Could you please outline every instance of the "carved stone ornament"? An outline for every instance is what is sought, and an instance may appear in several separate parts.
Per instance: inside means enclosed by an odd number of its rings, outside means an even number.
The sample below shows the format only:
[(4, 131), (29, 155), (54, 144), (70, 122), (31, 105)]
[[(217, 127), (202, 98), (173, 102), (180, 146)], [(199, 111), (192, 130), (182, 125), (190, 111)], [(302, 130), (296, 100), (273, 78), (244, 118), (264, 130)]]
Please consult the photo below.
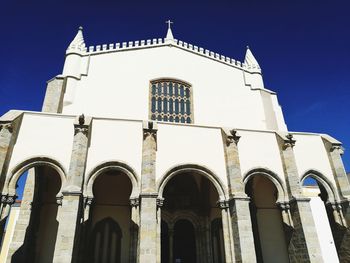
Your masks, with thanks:
[(237, 145), (241, 136), (238, 135), (236, 130), (233, 130), (233, 129), (229, 131), (230, 133), (231, 134), (227, 135), (226, 140), (227, 147), (228, 146), (232, 143), (235, 143)]
[(7, 195), (1, 195), (1, 202), (2, 204), (6, 204), (7, 202)]
[(130, 201), (130, 205), (131, 207), (135, 207), (139, 206), (139, 198), (137, 197), (133, 198), (131, 198)]
[(150, 121), (148, 123), (148, 128), (144, 128), (143, 131), (143, 139), (145, 139), (149, 136), (153, 136), (156, 141), (157, 137), (157, 129), (154, 129), (153, 127), (153, 123), (154, 122)]
[(84, 125), (75, 125), (74, 130), (75, 133), (73, 134), (75, 135), (79, 133), (83, 133), (86, 137), (88, 134), (89, 130), (88, 126)]
[(84, 125), (85, 121), (85, 117), (83, 113), (81, 116), (80, 114), (78, 121), (79, 121), (79, 125)]
[(13, 131), (13, 126), (11, 122), (7, 122), (9, 123), (0, 123), (0, 131), (4, 129), (7, 129), (11, 134)]
[(63, 196), (57, 196), (56, 198), (56, 202), (60, 207), (62, 204)]
[(91, 206), (93, 202), (94, 198), (92, 197), (86, 197), (85, 200), (85, 206)]
[(158, 208), (162, 207), (164, 204), (164, 198), (157, 198), (156, 203)]
[(15, 195), (11, 196), (7, 196), (7, 198), (6, 202), (9, 206), (10, 205), (14, 204), (17, 198), (17, 196)]
[(219, 208), (224, 209), (229, 208), (229, 202), (225, 200), (219, 200), (217, 203), (219, 207)]
[(337, 151), (339, 151), (340, 154), (344, 154), (344, 149), (341, 144), (332, 144), (331, 149), (330, 147), (330, 152)]
[(292, 138), (294, 137), (293, 136), (292, 134), (288, 134), (285, 136), (286, 138), (284, 141), (283, 149), (286, 149), (290, 147), (293, 148), (295, 145), (296, 140)]

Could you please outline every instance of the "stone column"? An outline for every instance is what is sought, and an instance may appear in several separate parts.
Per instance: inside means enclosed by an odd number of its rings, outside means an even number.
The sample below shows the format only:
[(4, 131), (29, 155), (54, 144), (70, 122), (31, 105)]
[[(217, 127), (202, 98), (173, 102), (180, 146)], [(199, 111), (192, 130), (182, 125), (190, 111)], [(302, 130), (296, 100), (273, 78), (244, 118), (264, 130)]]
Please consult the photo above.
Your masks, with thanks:
[(132, 198), (130, 199), (131, 213), (131, 217), (130, 236), (131, 236), (130, 241), (130, 249), (129, 262), (132, 263), (136, 263), (137, 261), (138, 242), (139, 224), (139, 199), (138, 197), (136, 198)]
[(39, 217), (37, 209), (32, 205), (36, 203), (34, 199), (35, 191), (35, 168), (31, 168), (33, 169), (29, 169), (24, 189), (18, 218), (15, 227), (13, 237), (10, 244), (9, 249), (7, 256), (6, 262), (24, 262), (34, 260), (32, 258), (35, 246), (35, 239), (33, 239), (33, 225), (30, 221), (35, 222), (35, 217)]
[(42, 112), (61, 113), (63, 108), (63, 103), (64, 95), (66, 87), (67, 78), (63, 76), (59, 75), (52, 79), (47, 82), (47, 85), (46, 92), (42, 109)]
[(232, 252), (232, 261), (239, 262), (256, 262), (256, 258), (253, 233), (252, 228), (249, 205), (250, 199), (245, 193), (241, 171), (238, 148), (238, 142), (240, 137), (235, 130), (229, 130), (223, 129), (222, 132), (225, 156), (227, 176), (228, 188), (230, 196), (229, 207), (232, 229), (232, 243), (231, 247), (235, 248)]
[(290, 241), (288, 245), (289, 256), (290, 262), (323, 262), (322, 254), (310, 205), (310, 198), (304, 198), (302, 194), (302, 189), (295, 159), (293, 148), (296, 142), (291, 134), (283, 134), (279, 133), (277, 136), (280, 148), (280, 153), (284, 171), (288, 194), (290, 201), (290, 211), (293, 222), (294, 230), (291, 234)]
[(140, 200), (141, 204), (140, 209), (140, 216), (139, 249), (138, 262), (142, 263), (145, 262), (150, 263), (157, 262), (160, 254), (157, 244), (161, 240), (158, 240), (158, 225), (162, 222), (158, 222), (157, 213), (157, 201), (156, 176), (155, 172), (157, 143), (156, 142), (157, 130), (156, 123), (151, 121), (143, 123), (143, 137), (142, 160), (141, 183), (141, 189)]
[(223, 200), (218, 202), (221, 209), (222, 219), (223, 236), (224, 242), (225, 258), (225, 262), (228, 263), (233, 262), (233, 258), (232, 257), (234, 252), (231, 250), (232, 246), (230, 245), (234, 242), (231, 239), (233, 238), (229, 225), (229, 204), (227, 201)]
[(76, 262), (77, 258), (79, 236), (80, 218), (82, 217), (83, 213), (82, 187), (84, 178), (88, 149), (89, 145), (90, 129), (92, 118), (85, 118), (83, 114), (74, 122), (74, 137), (71, 156), (70, 164), (67, 178), (67, 182), (62, 192), (62, 203), (59, 208), (57, 217), (59, 223), (56, 243), (53, 262), (58, 263)]

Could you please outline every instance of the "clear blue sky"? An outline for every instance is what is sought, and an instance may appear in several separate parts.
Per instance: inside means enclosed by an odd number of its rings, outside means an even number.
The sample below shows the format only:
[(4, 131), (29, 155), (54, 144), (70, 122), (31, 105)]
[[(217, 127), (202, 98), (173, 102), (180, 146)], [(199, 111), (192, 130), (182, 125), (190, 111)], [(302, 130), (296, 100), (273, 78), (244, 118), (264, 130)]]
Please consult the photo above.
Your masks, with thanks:
[(79, 25), (84, 26), (84, 34), (87, 45), (92, 45), (164, 37), (166, 32), (166, 19), (174, 20), (173, 33), (176, 38), (242, 61), (245, 53), (245, 46), (249, 45), (262, 67), (266, 87), (277, 92), (289, 130), (328, 133), (344, 143), (344, 147), (349, 149), (343, 157), (347, 170), (350, 171), (350, 124), (349, 112), (350, 90), (350, 33), (350, 1), (314, 1), (310, 0), (278, 1), (269, 0), (263, 1), (132, 1), (128, 4), (123, 1), (26, 1), (6, 0), (0, 4), (0, 115), (11, 109), (40, 110), (46, 87), (46, 81), (62, 72), (65, 50), (75, 34)]

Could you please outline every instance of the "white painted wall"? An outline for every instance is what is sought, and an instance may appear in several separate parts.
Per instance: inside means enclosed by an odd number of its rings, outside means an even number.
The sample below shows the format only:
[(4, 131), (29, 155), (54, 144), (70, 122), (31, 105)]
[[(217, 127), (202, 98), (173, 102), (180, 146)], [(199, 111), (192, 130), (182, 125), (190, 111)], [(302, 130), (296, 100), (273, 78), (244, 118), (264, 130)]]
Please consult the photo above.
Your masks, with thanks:
[(205, 128), (193, 126), (187, 126), (175, 124), (158, 124), (157, 143), (156, 177), (158, 182), (166, 172), (175, 166), (183, 164), (197, 164), (206, 167), (216, 174), (220, 179), (225, 187), (227, 187), (226, 169), (225, 164), (223, 143), (222, 142), (221, 130), (216, 128)]
[(88, 175), (94, 167), (108, 161), (120, 161), (130, 166), (140, 177), (141, 173), (142, 153), (142, 139), (143, 141), (142, 125), (142, 121), (120, 121), (101, 119), (94, 119), (92, 123), (92, 132), (86, 169), (86, 174)]
[(239, 134), (241, 137), (238, 144), (239, 153), (242, 175), (244, 175), (251, 170), (255, 168), (265, 168), (275, 173), (279, 176), (282, 181), (284, 181), (284, 175), (283, 168), (281, 160), (279, 148), (276, 137), (275, 133), (270, 132), (266, 132), (244, 131), (240, 130)]
[(52, 158), (60, 163), (67, 172), (68, 170), (70, 161), (74, 132), (74, 117), (54, 115), (24, 113), (23, 119), (16, 143), (13, 151), (9, 166), (9, 173), (17, 165), (30, 158), (43, 156)]
[[(161, 46), (153, 48), (134, 49), (108, 53), (91, 55), (89, 60), (84, 56), (81, 63), (83, 68), (82, 73), (88, 68), (88, 76), (81, 76), (81, 80), (68, 80), (63, 113), (74, 114), (84, 113), (93, 116), (135, 119), (148, 119), (149, 105), (149, 81), (156, 78), (174, 78), (184, 80), (192, 84), (193, 91), (194, 117), (196, 124), (240, 127), (256, 129), (266, 129), (266, 119), (263, 102), (259, 90), (252, 90), (250, 86), (246, 86), (243, 70), (181, 49), (173, 46)], [(281, 122), (278, 126), (281, 130), (284, 126), (283, 117), (279, 116), (277, 120)], [(71, 67), (65, 66), (64, 74), (71, 75), (67, 70)], [(273, 110), (267, 114), (275, 114)], [(274, 116), (268, 119), (277, 119)], [(75, 69), (71, 73), (75, 75)], [(71, 62), (67, 59), (66, 64)], [(270, 107), (275, 108), (275, 104)]]
[(294, 147), (295, 158), (298, 169), (299, 175), (302, 176), (306, 172), (311, 169), (315, 170), (319, 172), (325, 176), (335, 185), (332, 171), (324, 144), (320, 135), (314, 134), (293, 134), (294, 138), (296, 139), (296, 143)]

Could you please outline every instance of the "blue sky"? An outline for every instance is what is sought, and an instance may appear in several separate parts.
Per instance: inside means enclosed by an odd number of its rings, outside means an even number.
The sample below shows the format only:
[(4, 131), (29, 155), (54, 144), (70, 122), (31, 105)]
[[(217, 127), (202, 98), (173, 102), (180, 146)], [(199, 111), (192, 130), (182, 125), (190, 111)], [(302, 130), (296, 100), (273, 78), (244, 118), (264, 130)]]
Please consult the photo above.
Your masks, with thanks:
[[(122, 1), (34, 1), (26, 1), (6, 0), (1, 3), (0, 16), (0, 116), (11, 109), (40, 110), (45, 93), (46, 81), (62, 72), (65, 50), (75, 34), (79, 25), (84, 26), (84, 34), (87, 45), (93, 45), (164, 37), (166, 32), (166, 19), (174, 20), (173, 33), (176, 38), (242, 61), (244, 57), (246, 44), (250, 46), (262, 68), (266, 87), (277, 92), (289, 130), (324, 133), (328, 133), (344, 143), (344, 147), (350, 149), (350, 124), (349, 111), (350, 89), (350, 33), (350, 2), (337, 0), (327, 1), (305, 1), (301, 0), (287, 1), (276, 0), (258, 1), (135, 1), (127, 4)], [(350, 170), (350, 152), (345, 152), (343, 159), (348, 172)]]

